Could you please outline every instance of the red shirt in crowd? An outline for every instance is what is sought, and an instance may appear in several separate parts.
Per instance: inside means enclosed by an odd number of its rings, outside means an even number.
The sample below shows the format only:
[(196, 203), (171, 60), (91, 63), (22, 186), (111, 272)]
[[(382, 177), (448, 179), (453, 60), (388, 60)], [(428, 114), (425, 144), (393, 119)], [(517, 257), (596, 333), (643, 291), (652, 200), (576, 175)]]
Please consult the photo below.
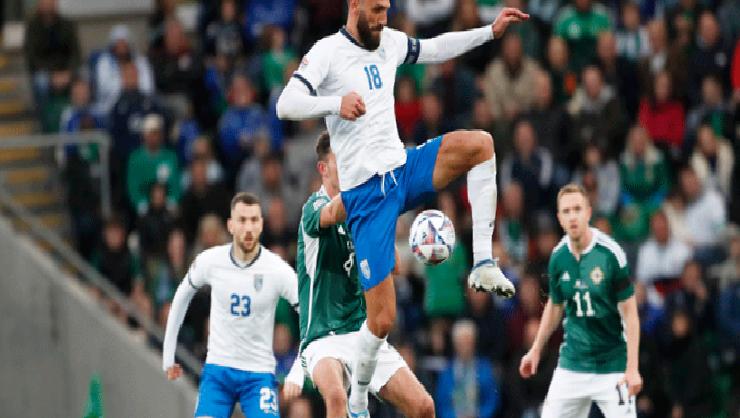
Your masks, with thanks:
[(657, 143), (663, 143), (673, 148), (679, 147), (683, 144), (684, 130), (684, 118), (685, 114), (683, 106), (679, 101), (670, 101), (653, 105), (649, 99), (643, 99), (640, 104), (639, 111), (639, 122), (648, 132), (651, 138)]

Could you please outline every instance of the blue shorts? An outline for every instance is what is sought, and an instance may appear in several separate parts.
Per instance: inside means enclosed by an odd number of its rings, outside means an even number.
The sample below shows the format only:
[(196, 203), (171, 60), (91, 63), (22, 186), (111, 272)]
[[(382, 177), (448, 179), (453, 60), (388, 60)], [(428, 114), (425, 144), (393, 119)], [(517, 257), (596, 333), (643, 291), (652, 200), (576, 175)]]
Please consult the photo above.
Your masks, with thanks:
[(433, 186), (433, 174), (437, 156), (442, 140), (442, 136), (438, 136), (417, 147), (406, 150), (407, 158), (405, 164), (383, 175), (375, 175), (362, 184), (340, 194), (347, 214), (346, 222), (351, 232), (355, 248), (360, 281), (363, 290), (367, 291), (382, 282), (391, 272), (395, 263), (394, 249), (397, 217), (402, 213), (418, 206), (434, 196), (436, 192)]
[(250, 372), (228, 367), (205, 363), (201, 376), (197, 406), (195, 412), (195, 417), (207, 416), (217, 418), (230, 418), (236, 403), (238, 401), (245, 416), (250, 418), (269, 417), (279, 417), (277, 384), (274, 374)]

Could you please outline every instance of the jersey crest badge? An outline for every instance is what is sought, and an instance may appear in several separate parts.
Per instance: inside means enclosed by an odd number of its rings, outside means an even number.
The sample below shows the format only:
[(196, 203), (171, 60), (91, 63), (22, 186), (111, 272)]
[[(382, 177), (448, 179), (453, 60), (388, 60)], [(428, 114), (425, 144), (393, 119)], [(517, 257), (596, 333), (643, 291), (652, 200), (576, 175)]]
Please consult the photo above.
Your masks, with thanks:
[(570, 277), (569, 273), (567, 271), (563, 273), (561, 277), (561, 281), (565, 282), (569, 282), (571, 280)]
[(346, 235), (346, 233), (344, 229), (340, 224), (338, 227), (338, 233), (341, 235)]
[(367, 259), (363, 259), (360, 263), (361, 272), (366, 279), (370, 279), (370, 274), (371, 274), (369, 265)]
[(604, 273), (603, 272), (599, 266), (597, 266), (591, 271), (590, 275), (591, 281), (596, 285), (597, 285), (602, 281), (604, 277)]
[(261, 274), (255, 274), (254, 277), (254, 289), (259, 292), (262, 288), (263, 284), (263, 275)]

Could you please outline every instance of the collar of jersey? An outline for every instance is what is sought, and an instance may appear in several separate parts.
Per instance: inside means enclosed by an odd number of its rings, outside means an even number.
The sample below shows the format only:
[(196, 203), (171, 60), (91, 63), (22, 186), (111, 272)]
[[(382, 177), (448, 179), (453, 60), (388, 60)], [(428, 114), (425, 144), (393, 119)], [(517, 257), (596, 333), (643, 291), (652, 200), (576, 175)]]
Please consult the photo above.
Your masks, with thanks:
[(368, 49), (361, 45), (351, 34), (350, 34), (346, 28), (346, 26), (342, 26), (344, 27), (340, 28), (340, 33), (346, 37), (350, 42), (359, 47), (363, 49)]
[[(592, 239), (588, 246), (582, 251), (580, 255), (581, 257), (585, 255), (591, 251), (594, 247), (597, 241), (597, 235), (601, 232), (597, 229), (592, 227), (591, 229), (592, 235)], [(567, 247), (571, 254), (574, 254), (570, 237), (566, 235), (567, 239)]]
[(250, 262), (244, 265), (239, 264), (239, 262), (234, 258), (233, 253), (233, 243), (232, 243), (229, 248), (229, 256), (232, 263), (233, 264), (237, 267), (241, 269), (245, 269), (252, 266), (259, 258), (261, 254), (262, 250), (262, 246), (261, 243), (257, 254), (254, 259)]

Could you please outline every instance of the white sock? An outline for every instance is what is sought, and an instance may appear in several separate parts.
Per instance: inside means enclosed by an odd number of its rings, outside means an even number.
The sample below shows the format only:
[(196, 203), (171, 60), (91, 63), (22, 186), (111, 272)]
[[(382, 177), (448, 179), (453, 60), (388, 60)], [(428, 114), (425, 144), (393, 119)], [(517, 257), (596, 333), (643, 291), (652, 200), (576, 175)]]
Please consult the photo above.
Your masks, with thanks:
[(494, 227), (497, 198), (496, 171), (495, 153), (492, 158), (477, 165), (468, 172), (467, 177), (468, 198), (472, 211), (473, 231), (472, 238), (474, 266), (485, 259), (492, 259), (492, 239)]
[(350, 396), (348, 401), (351, 412), (361, 412), (367, 409), (368, 401), (368, 386), (374, 373), (377, 361), (377, 354), (385, 338), (379, 338), (370, 331), (365, 321), (359, 331), (357, 353), (353, 366), (353, 371), (351, 379), (351, 387)]

